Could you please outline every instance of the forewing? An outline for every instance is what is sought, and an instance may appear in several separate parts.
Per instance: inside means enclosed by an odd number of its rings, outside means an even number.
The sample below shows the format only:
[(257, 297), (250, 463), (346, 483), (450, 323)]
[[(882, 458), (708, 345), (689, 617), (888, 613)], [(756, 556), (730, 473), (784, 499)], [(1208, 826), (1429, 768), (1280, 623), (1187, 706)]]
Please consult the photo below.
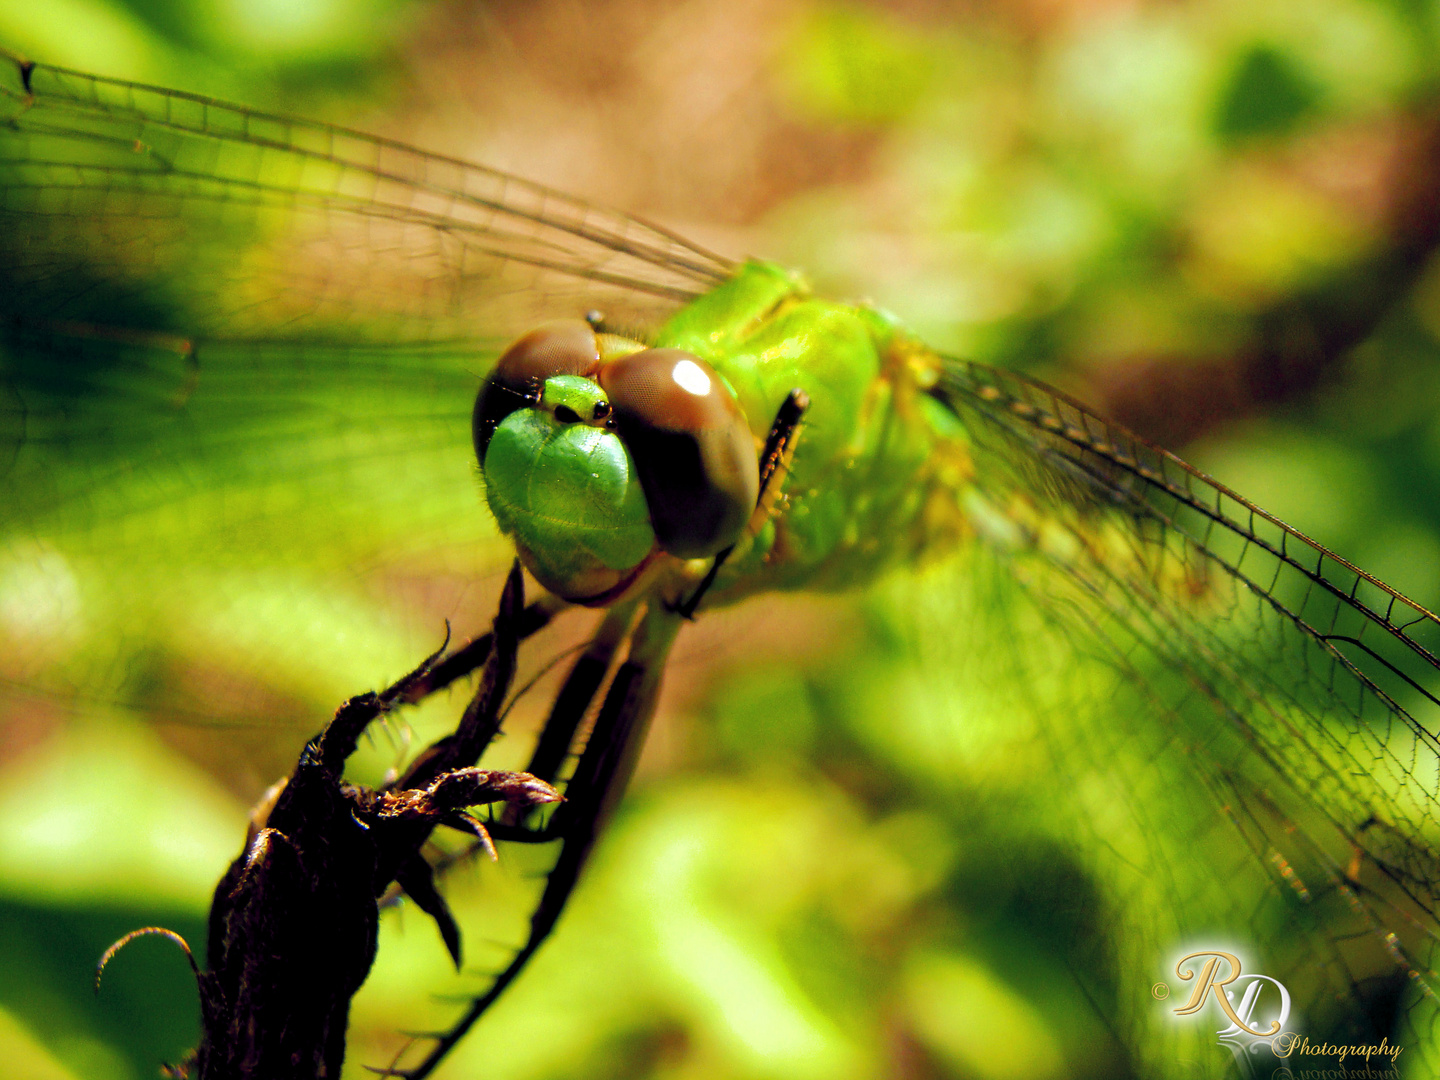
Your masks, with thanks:
[(119, 321), (125, 325), (205, 336), (355, 337), (386, 342), (514, 335), (551, 313), (558, 297), (602, 309), (611, 321), (646, 320), (724, 280), (730, 264), (663, 230), (499, 172), (325, 124), (268, 115), (190, 95), (7, 59), (0, 100), (3, 122), (0, 150), (9, 275), (5, 313), (30, 318)]

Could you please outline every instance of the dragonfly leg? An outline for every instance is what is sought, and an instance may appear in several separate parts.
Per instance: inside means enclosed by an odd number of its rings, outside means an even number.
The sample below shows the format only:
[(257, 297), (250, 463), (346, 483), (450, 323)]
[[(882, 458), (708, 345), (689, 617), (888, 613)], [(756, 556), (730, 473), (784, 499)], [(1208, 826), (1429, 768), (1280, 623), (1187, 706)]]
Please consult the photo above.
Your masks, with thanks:
[[(491, 828), (497, 838), (540, 842), (558, 839), (563, 843), (559, 857), (549, 875), (525, 942), (483, 995), (474, 999), (464, 1015), (445, 1034), (434, 1036), (436, 1044), (416, 1068), (403, 1070), (392, 1067), (386, 1074), (413, 1080), (424, 1080), (516, 977), (552, 931), (603, 828), (634, 771), (658, 694), (665, 659), (682, 621), (678, 614), (657, 606), (648, 611), (630, 637), (629, 655), (615, 673), (583, 753), (565, 788), (565, 797), (544, 829), (538, 831), (498, 824)], [(594, 673), (587, 665), (585, 677), (576, 683), (576, 697)]]
[[(412, 704), (470, 674), (486, 662), (492, 647), (493, 634), (487, 631), (453, 652), (438, 659), (419, 677), (408, 686), (404, 703)], [(570, 605), (548, 594), (524, 608), (518, 617), (517, 635), (519, 640), (524, 640), (545, 627), (558, 612)]]
[(632, 629), (635, 613), (634, 605), (623, 605), (608, 612), (596, 634), (572, 668), (549, 714), (526, 771), (552, 783), (572, 750), (575, 734), (592, 701), (602, 685), (617, 651)]
[(500, 608), (489, 636), (492, 642), (477, 690), (465, 710), (455, 732), (437, 740), (421, 753), (398, 780), (385, 790), (426, 787), (444, 773), (473, 766), (499, 731), (504, 700), (514, 676), (520, 637), (520, 606), (523, 602), (523, 577), (518, 560), (513, 564), (502, 595)]
[[(804, 414), (809, 408), (809, 397), (801, 388), (795, 388), (787, 395), (771, 425), (760, 460), (760, 484), (756, 507), (746, 529), (745, 537), (753, 539), (770, 517), (794, 452)], [(705, 594), (713, 584), (720, 570), (734, 549), (733, 545), (718, 553), (705, 577), (690, 597), (676, 607), (676, 613), (687, 620), (692, 618)]]

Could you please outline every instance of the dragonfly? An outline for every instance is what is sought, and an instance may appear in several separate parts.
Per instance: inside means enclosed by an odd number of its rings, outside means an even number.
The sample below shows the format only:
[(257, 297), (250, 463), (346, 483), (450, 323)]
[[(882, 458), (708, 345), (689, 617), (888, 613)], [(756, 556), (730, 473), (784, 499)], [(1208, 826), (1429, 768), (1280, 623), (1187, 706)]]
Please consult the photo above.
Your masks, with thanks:
[[(1219, 1074), (1234, 1066), (1210, 1026), (1184, 1026), (1163, 1001), (1176, 957), (1241, 941), (1246, 968), (1283, 983), (1313, 1043), (1402, 1046), (1407, 1065), (1434, 1069), (1440, 624), (1432, 614), (1228, 489), (1037, 380), (934, 353), (885, 312), (814, 297), (801, 276), (760, 261), (730, 261), (659, 227), (493, 170), (344, 129), (7, 57), (0, 108), (3, 375), (0, 379), (0, 514), (7, 709), (49, 715), (90, 702), (143, 711), (240, 787), (283, 773), (294, 700), (230, 700), (226, 665), (234, 658), (311, 686), (374, 684), (424, 654), (396, 655), (393, 642), (437, 628), (436, 582), (460, 592), (515, 550), (549, 597), (544, 612), (599, 612), (531, 752), (517, 760), (567, 794), (558, 810), (490, 822), (502, 857), (543, 840), (551, 854), (520, 936), (488, 977), (470, 975), (439, 1033), (408, 1043), (399, 1075), (428, 1076), (523, 970), (559, 921), (633, 772), (672, 646), (729, 604), (764, 605), (794, 591), (867, 591), (871, 637), (835, 680), (837, 712), (858, 717), (865, 692), (880, 701), (856, 727), (899, 760), (880, 805), (952, 800), (956, 823), (1006, 849), (971, 867), (1024, 871), (1043, 922), (1084, 940), (1054, 967), (1116, 1047), (1097, 1074)], [(884, 652), (914, 665), (919, 683), (870, 664)]]

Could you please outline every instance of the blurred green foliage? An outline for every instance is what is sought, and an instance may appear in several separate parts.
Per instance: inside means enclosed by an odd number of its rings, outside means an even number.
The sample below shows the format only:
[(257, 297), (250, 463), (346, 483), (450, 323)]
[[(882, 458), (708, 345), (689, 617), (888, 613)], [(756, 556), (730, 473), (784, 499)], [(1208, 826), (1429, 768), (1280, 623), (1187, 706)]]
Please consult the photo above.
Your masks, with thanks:
[(1215, 118), (1216, 133), (1224, 140), (1234, 140), (1252, 136), (1281, 136), (1293, 130), (1299, 121), (1318, 103), (1320, 89), (1297, 62), (1278, 49), (1262, 45), (1257, 45), (1238, 59), (1228, 83), (1219, 96)]
[[(1132, 1008), (1159, 976), (1125, 967), (1102, 877), (1065, 844), (1086, 792), (1060, 793), (1034, 737), (1024, 693), (1000, 694), (1073, 657), (1041, 634), (1027, 650), (973, 632), (1020, 602), (999, 594), (980, 613), (955, 610), (944, 578), (901, 579), (856, 600), (711, 617), (726, 633), (678, 660), (653, 754), (553, 942), (441, 1074), (458, 1077), (1148, 1076), (1157, 1062), (1118, 1043), (1097, 1014)], [(768, 100), (794, 123), (858, 140), (859, 167), (771, 199), (742, 242), (805, 268), (829, 291), (874, 297), (944, 349), (1085, 388), (1117, 358), (1218, 358), (1243, 346), (1270, 305), (1338, 279), (1387, 243), (1382, 209), (1410, 110), (1433, 105), (1440, 12), (1432, 3), (1334, 0), (1133, 5), (1021, 4), (961, 10), (814, 1), (775, 22), (741, 22), (736, 48), (768, 56)], [(98, 1001), (90, 994), (93, 963), (108, 942), (138, 925), (166, 924), (202, 954), (208, 890), (244, 836), (247, 796), (277, 775), (338, 699), (394, 676), (425, 649), (410, 636), (365, 623), (364, 598), (338, 584), (245, 567), (216, 571), (254, 579), (242, 603), (183, 622), (164, 610), (146, 656), (214, 656), (219, 697), (235, 672), (263, 671), (278, 717), (226, 742), (232, 761), (122, 714), (75, 722), (46, 709), (7, 722), (0, 823), (0, 1073), (39, 1080), (129, 1080), (194, 1045), (197, 1011), (183, 959), (158, 938), (132, 945), (114, 962)], [(1214, 429), (1188, 453), (1222, 480), (1434, 608), (1440, 601), (1440, 289), (1433, 268), (1318, 387)], [(0, 40), (48, 62), (337, 117), (383, 100), (445, 9), (391, 0), (314, 3), (28, 3), (0, 2)], [(349, 1074), (389, 1059), (401, 1030), (433, 1027), (449, 1014), (432, 995), (459, 991), (431, 925), (405, 908), (386, 917), (377, 968), (355, 1004)], [(455, 872), (448, 891), (468, 911), (470, 963), (492, 966), (523, 925), (537, 853), (506, 850), (500, 864)], [(381, 528), (361, 510), (327, 537), (367, 564), (422, 542), (455, 508), (430, 506), (412, 526), (397, 486)], [(0, 580), (0, 617), (39, 643), (70, 602), (64, 570)], [(161, 501), (134, 547), (155, 549), (115, 590), (123, 607), (179, 565), (186, 538)], [(1055, 707), (1082, 710), (1108, 682), (1077, 663), (1051, 695)], [(449, 585), (484, 609), (454, 563), (416, 569), (412, 592)], [(1164, 1043), (1177, 1069), (1219, 1070), (1214, 1042)], [(304, 517), (256, 543), (273, 556), (326, 527)], [(416, 719), (417, 739), (453, 724), (459, 695)], [(1095, 969), (1112, 1000), (1081, 1000), (1067, 971)], [(378, 777), (397, 754), (382, 736), (355, 771)], [(675, 24), (642, 47), (710, 48)], [(515, 34), (514, 49), (543, 52), (546, 40)], [(592, 20), (618, 17), (618, 2), (589, 9)], [(166, 690), (164, 663), (139, 675)], [(515, 13), (494, 4), (488, 31)], [(350, 468), (391, 470), (391, 457)]]

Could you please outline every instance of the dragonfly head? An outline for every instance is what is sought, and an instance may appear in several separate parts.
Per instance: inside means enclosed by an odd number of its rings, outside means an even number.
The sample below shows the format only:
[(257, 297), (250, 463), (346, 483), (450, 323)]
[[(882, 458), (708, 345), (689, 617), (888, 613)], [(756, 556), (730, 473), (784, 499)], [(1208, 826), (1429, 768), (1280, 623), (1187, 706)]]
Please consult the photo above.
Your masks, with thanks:
[(478, 395), (472, 420), (475, 449), (485, 479), (488, 502), (502, 531), (514, 538), (521, 558), (543, 586), (576, 603), (614, 592), (657, 551), (685, 559), (710, 557), (737, 541), (755, 506), (759, 486), (756, 442), (729, 384), (704, 360), (677, 349), (648, 349), (639, 343), (600, 332), (581, 320), (567, 320), (540, 327), (507, 348)]

